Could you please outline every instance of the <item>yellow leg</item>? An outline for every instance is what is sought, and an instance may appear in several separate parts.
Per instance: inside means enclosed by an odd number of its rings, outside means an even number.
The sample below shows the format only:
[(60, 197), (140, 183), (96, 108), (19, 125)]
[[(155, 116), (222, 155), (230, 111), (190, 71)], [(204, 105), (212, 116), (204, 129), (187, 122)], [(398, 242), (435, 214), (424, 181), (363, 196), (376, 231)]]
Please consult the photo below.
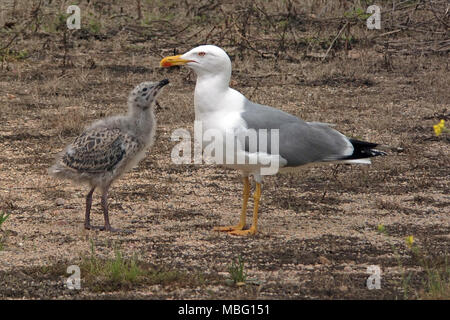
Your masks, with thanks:
[(256, 234), (257, 230), (258, 215), (259, 203), (261, 195), (261, 184), (257, 182), (256, 185), (256, 189), (254, 193), (254, 198), (253, 219), (253, 223), (249, 230), (241, 230), (243, 229), (237, 230), (233, 230), (229, 232), (229, 234), (236, 235), (252, 235)]
[(243, 201), (241, 215), (239, 224), (235, 226), (215, 227), (213, 231), (225, 231), (225, 232), (237, 230), (242, 230), (245, 226), (246, 222), (246, 218), (247, 206), (250, 193), (250, 185), (248, 177), (244, 177), (243, 180), (244, 185), (243, 192)]

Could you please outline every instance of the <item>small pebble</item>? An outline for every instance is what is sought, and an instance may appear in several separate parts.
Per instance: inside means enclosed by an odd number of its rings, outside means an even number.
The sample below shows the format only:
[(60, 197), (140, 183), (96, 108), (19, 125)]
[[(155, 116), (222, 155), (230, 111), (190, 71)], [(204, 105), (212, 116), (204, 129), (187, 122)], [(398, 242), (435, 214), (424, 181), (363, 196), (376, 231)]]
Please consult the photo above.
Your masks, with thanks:
[(343, 292), (347, 292), (348, 291), (348, 287), (344, 285), (343, 285), (339, 287), (339, 291)]
[(321, 264), (327, 265), (331, 264), (331, 261), (324, 256), (320, 256), (318, 259)]
[(344, 266), (344, 271), (347, 272), (352, 272), (353, 270), (350, 266), (346, 266), (345, 268)]

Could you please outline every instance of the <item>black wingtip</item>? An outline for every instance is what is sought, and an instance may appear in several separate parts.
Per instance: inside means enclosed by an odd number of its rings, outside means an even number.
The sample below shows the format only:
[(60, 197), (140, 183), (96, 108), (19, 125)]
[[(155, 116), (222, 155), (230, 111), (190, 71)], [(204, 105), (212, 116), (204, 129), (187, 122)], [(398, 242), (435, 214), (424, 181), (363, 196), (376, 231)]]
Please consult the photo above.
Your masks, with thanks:
[(353, 139), (349, 139), (352, 144), (354, 148), (353, 154), (347, 157), (346, 159), (360, 159), (374, 157), (379, 156), (383, 156), (387, 155), (387, 153), (383, 151), (375, 149), (373, 149), (379, 145), (379, 144), (367, 142), (359, 140)]

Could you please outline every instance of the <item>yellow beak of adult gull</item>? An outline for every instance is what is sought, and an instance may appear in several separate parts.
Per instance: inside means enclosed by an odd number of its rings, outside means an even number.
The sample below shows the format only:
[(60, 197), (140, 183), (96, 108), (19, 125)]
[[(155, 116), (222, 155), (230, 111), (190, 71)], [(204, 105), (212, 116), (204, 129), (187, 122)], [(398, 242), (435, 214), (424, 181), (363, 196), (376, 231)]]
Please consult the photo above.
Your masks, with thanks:
[[(202, 124), (203, 156), (211, 150), (209, 140), (205, 137), (211, 129), (220, 135), (219, 151), (226, 149), (226, 157), (215, 157), (215, 163), (241, 171), (243, 179), (243, 201), (239, 224), (227, 227), (216, 227), (215, 231), (225, 231), (234, 235), (252, 235), (257, 232), (258, 210), (261, 193), (261, 184), (263, 176), (299, 168), (310, 163), (343, 163), (370, 164), (369, 158), (386, 154), (373, 148), (378, 144), (348, 138), (325, 123), (313, 122), (306, 122), (292, 115), (277, 109), (252, 102), (239, 92), (229, 87), (232, 71), (230, 58), (223, 49), (210, 45), (198, 46), (183, 55), (171, 56), (161, 59), (160, 66), (165, 67), (185, 65), (193, 70), (197, 76), (194, 101), (195, 105), (195, 119)], [(246, 214), (250, 191), (249, 176), (253, 176), (256, 183), (254, 195), (253, 222), (252, 226), (246, 230)], [(232, 140), (237, 142), (236, 147), (232, 146), (233, 154), (228, 154), (228, 133), (232, 135)], [(266, 139), (251, 139), (251, 137), (261, 137), (266, 133)], [(270, 145), (268, 135), (270, 131)], [(215, 152), (216, 155), (223, 152)]]
[(175, 56), (170, 56), (166, 57), (160, 61), (160, 66), (163, 67), (170, 67), (175, 66), (184, 65), (189, 62), (194, 62), (193, 60), (183, 59), (180, 57), (183, 55), (177, 55)]

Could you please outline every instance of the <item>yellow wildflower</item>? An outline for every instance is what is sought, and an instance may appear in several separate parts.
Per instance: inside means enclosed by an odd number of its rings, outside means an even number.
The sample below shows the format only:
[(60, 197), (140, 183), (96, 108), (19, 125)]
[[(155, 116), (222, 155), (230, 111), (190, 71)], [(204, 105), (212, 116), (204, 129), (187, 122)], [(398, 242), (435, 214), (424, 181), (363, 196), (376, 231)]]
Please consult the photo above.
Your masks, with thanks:
[(442, 129), (440, 125), (438, 124), (433, 126), (435, 134), (437, 135), (435, 136), (439, 136), (442, 132)]
[(409, 248), (411, 248), (414, 242), (414, 239), (412, 235), (411, 235), (407, 237), (406, 238), (406, 244), (407, 244)]
[(447, 132), (447, 129), (445, 127), (445, 120), (443, 119), (441, 119), (439, 123), (433, 126), (434, 131), (436, 135), (437, 136), (438, 136), (443, 132)]

